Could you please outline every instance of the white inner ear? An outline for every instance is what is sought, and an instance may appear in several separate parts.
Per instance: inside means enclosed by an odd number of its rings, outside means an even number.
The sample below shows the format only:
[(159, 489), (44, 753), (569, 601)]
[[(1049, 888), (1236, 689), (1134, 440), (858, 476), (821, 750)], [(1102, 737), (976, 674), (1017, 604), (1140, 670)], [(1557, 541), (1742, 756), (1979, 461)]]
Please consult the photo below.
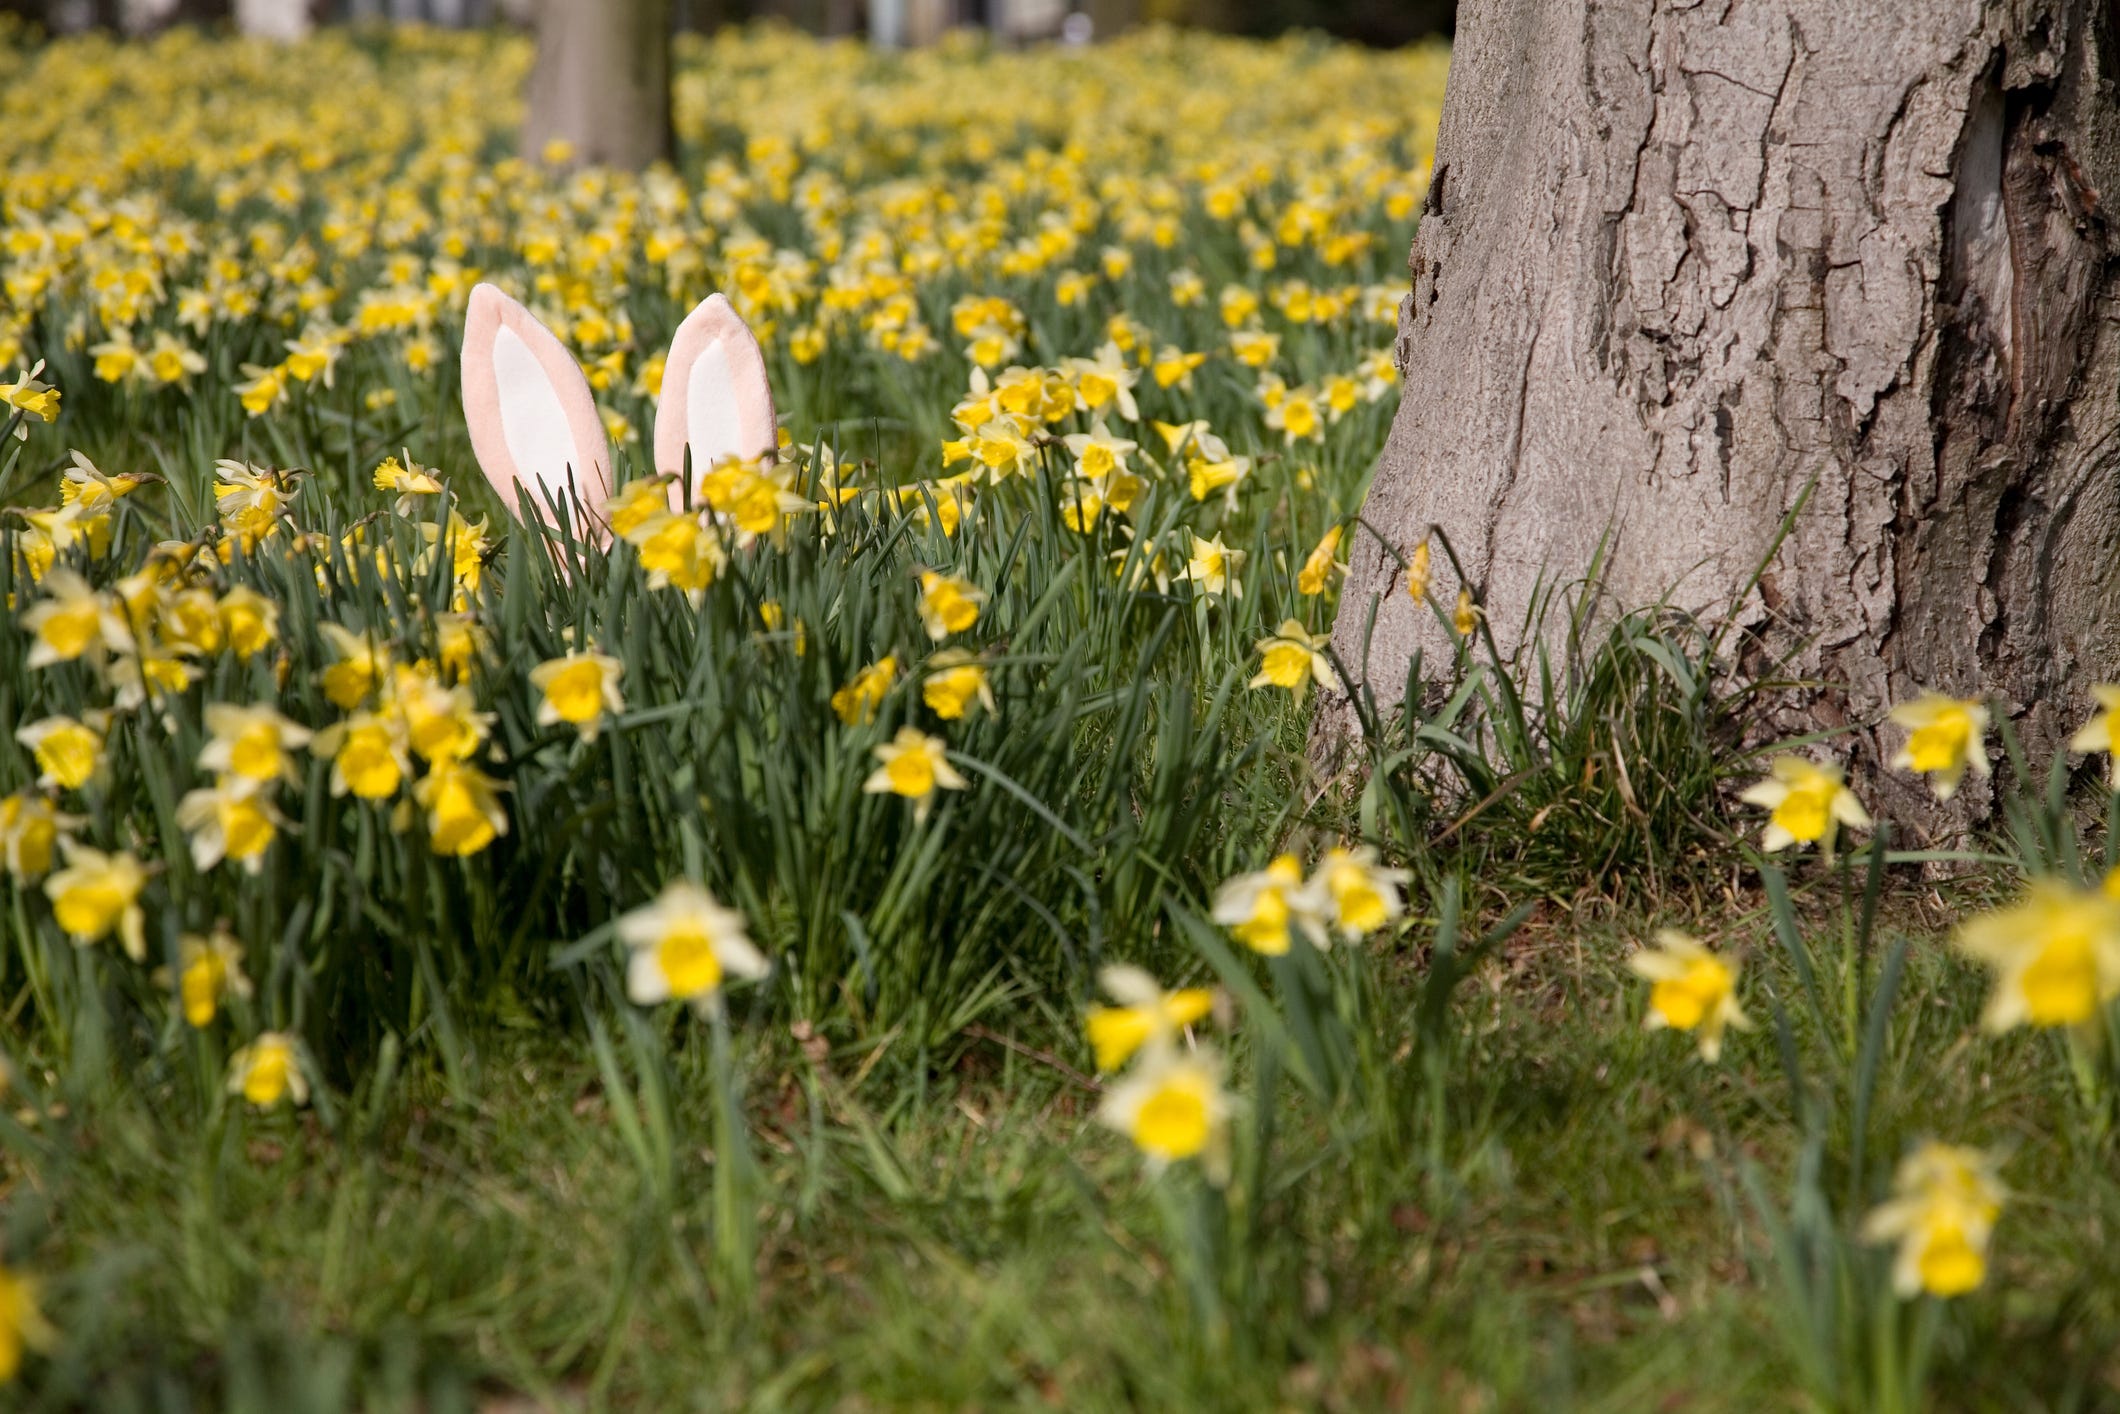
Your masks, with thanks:
[[(534, 477), (542, 487), (556, 494), (567, 485), (567, 468), (575, 457), (572, 429), (548, 375), (527, 343), (512, 328), (502, 325), (495, 336), (493, 355), (500, 418), (507, 447), (520, 476)], [(544, 511), (542, 498), (533, 496), (538, 511)], [(578, 480), (588, 469), (577, 467)]]
[(686, 387), (687, 430), (695, 475), (706, 473), (716, 458), (748, 454), (758, 449), (742, 446), (742, 429), (732, 393), (732, 372), (724, 341), (716, 339), (693, 361)]

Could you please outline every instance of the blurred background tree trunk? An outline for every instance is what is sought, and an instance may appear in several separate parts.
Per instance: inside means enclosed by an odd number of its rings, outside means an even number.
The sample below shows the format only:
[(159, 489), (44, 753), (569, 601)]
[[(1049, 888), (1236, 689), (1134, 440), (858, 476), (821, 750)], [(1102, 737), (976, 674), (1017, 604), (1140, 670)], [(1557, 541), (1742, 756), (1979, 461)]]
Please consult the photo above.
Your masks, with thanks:
[[(1405, 393), (1364, 517), (1394, 543), (1360, 534), (1334, 634), (1339, 654), (1359, 666), (1371, 603), (1379, 606), (1366, 675), (1393, 701), (1415, 648), (1450, 662), (1447, 633), (1406, 594), (1400, 563), (1434, 522), (1447, 532), (1506, 652), (1514, 647), (1537, 586), (1584, 575), (1604, 547), (1603, 589), (1613, 609), (1671, 603), (1713, 617), (1735, 608), (1752, 668), (1829, 685), (1789, 699), (1784, 726), (1874, 725), (1885, 706), (1923, 689), (1999, 695), (2048, 746), (2089, 711), (2088, 684), (2120, 675), (2120, 182), (2117, 9), (2103, 0), (1991, 0), (1951, 5), (1885, 0), (1762, 0), (1736, 7), (1469, 0), (1461, 10), (1432, 183), (1414, 244), (1397, 345)], [(1810, 496), (1765, 577), (1747, 587), (1806, 488)], [(1435, 588), (1446, 604), (1459, 589), (1438, 546)], [(1320, 722), (1328, 738), (1348, 726), (1344, 700)]]
[(554, 143), (565, 144), (565, 162), (639, 169), (674, 156), (670, 88), (671, 0), (538, 0), (536, 11), (537, 58), (529, 81), (522, 151), (527, 157), (540, 158)]

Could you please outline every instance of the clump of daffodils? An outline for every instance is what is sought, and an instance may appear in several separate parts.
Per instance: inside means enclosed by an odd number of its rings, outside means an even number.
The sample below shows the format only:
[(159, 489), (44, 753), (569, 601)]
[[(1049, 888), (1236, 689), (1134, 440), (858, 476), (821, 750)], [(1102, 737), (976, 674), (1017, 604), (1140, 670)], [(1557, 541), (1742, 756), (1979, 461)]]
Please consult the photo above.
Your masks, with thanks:
[(1872, 820), (1847, 785), (1842, 767), (1835, 763), (1821, 764), (1800, 756), (1787, 754), (1776, 757), (1770, 764), (1768, 776), (1742, 792), (1739, 799), (1771, 812), (1761, 837), (1761, 848), (1771, 853), (1799, 845), (1814, 844), (1830, 859), (1838, 828), (1870, 829)]
[(2034, 879), (2019, 903), (1963, 921), (1954, 939), (1960, 951), (1989, 967), (1994, 979), (1981, 1021), (1989, 1031), (2001, 1032), (2026, 1023), (2043, 1027), (2088, 1025), (2120, 992), (2120, 902), (2103, 888), (2089, 888), (2054, 879)]
[(1185, 1029), (1211, 1012), (1213, 995), (1199, 988), (1166, 993), (1145, 970), (1116, 965), (1100, 972), (1100, 982), (1117, 1006), (1093, 1006), (1087, 1014), (1087, 1028), (1100, 1070), (1115, 1070), (1133, 1059), (1132, 1067), (1110, 1084), (1098, 1109), (1099, 1121), (1125, 1135), (1158, 1171), (1170, 1164), (1198, 1159), (1211, 1182), (1226, 1183), (1229, 1170), (1228, 1123), (1234, 1106), (1224, 1087), (1224, 1068), (1218, 1056), (1206, 1047), (1185, 1045)]
[(1661, 930), (1654, 945), (1627, 958), (1629, 969), (1652, 984), (1646, 1025), (1650, 1030), (1668, 1028), (1695, 1034), (1701, 1058), (1711, 1064), (1719, 1059), (1727, 1029), (1750, 1029), (1751, 1023), (1736, 998), (1739, 963), (1713, 952), (1692, 937), (1676, 930)]
[(1986, 1278), (1989, 1238), (2008, 1194), (1999, 1180), (2000, 1158), (1977, 1149), (1928, 1141), (1903, 1158), (1895, 1174), (1892, 1197), (1866, 1215), (1861, 1231), (1865, 1242), (1897, 1245), (1892, 1277), (1895, 1289), (1902, 1298), (1924, 1293), (1941, 1298), (1960, 1296), (1979, 1287)]
[(1332, 931), (1353, 942), (1385, 928), (1405, 913), (1402, 887), (1412, 878), (1407, 871), (1383, 866), (1375, 849), (1365, 846), (1352, 849), (1337, 846), (1327, 851), (1307, 880), (1295, 854), (1278, 855), (1262, 870), (1232, 877), (1217, 890), (1210, 915), (1246, 947), (1268, 956), (1286, 955), (1298, 933), (1320, 949), (1329, 946)]
[(177, 821), (190, 835), (194, 867), (204, 872), (228, 858), (254, 874), (261, 871), (267, 850), (287, 822), (273, 804), (272, 793), (282, 783), (297, 783), (300, 778), (290, 753), (309, 745), (313, 734), (266, 704), (243, 706), (217, 702), (206, 707), (205, 720), (212, 737), (197, 759), (201, 769), (213, 773), (214, 784), (190, 791), (178, 805)]
[(722, 905), (702, 886), (683, 879), (670, 882), (654, 902), (626, 914), (617, 921), (617, 934), (630, 952), (626, 976), (628, 997), (638, 1005), (651, 1006), (675, 998), (705, 1013), (715, 1005), (728, 979), (758, 980), (769, 972), (767, 960), (750, 940), (743, 915)]

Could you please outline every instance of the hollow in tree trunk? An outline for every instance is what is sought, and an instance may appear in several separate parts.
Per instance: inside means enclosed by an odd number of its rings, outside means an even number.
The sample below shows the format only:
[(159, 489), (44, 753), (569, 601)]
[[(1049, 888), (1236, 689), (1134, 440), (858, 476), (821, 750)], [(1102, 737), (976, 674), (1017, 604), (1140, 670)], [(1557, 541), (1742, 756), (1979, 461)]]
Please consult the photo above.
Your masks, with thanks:
[(671, 20), (668, 0), (536, 0), (537, 59), (529, 81), (523, 152), (532, 159), (549, 155), (567, 164), (590, 164), (639, 169), (673, 156), (669, 61)]
[[(1998, 696), (2037, 740), (2053, 745), (2089, 710), (2088, 685), (2120, 672), (2120, 98), (2114, 93), (2120, 9), (2101, 0), (1469, 0), (1462, 7), (1428, 204), (1414, 240), (1397, 344), (1405, 394), (1364, 514), (1386, 541), (1358, 533), (1334, 643), (1358, 672), (1373, 603), (1367, 677), (1393, 698), (1415, 646), (1447, 652), (1448, 633), (1405, 594), (1401, 562), (1432, 523), (1444, 528), (1507, 651), (1539, 578), (1581, 576), (1604, 544), (1607, 603), (1737, 614), (1754, 666), (1792, 653), (1791, 668), (1822, 685), (1787, 700), (1788, 725), (1857, 726), (1872, 766), (1883, 708), (1922, 689)], [(1755, 587), (1745, 587), (1807, 487), (1789, 539)], [(1884, 806), (1917, 815), (1910, 785), (1888, 785)], [(1435, 592), (1447, 603), (1460, 588), (1438, 552)], [(1327, 736), (1347, 730), (1344, 697), (1320, 721)]]

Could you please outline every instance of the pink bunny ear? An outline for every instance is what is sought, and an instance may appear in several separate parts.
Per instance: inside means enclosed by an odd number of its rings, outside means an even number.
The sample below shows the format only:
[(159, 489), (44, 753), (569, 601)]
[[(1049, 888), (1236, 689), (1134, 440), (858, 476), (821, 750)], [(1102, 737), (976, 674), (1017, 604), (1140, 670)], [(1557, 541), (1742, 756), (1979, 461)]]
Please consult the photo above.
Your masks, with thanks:
[(542, 513), (549, 498), (563, 500), (571, 476), (574, 493), (584, 508), (582, 532), (600, 537), (603, 533), (585, 513), (599, 512), (610, 494), (611, 449), (588, 384), (576, 360), (529, 310), (491, 284), (480, 283), (470, 295), (462, 347), (462, 398), (474, 452), (483, 471), (510, 510), (518, 510), (518, 485), (527, 488), (530, 503)]
[(695, 481), (718, 459), (733, 456), (758, 459), (778, 449), (775, 415), (761, 349), (746, 324), (722, 294), (710, 294), (683, 321), (674, 335), (666, 362), (655, 428), (654, 449), (657, 471), (667, 474), (682, 474), (688, 444)]

